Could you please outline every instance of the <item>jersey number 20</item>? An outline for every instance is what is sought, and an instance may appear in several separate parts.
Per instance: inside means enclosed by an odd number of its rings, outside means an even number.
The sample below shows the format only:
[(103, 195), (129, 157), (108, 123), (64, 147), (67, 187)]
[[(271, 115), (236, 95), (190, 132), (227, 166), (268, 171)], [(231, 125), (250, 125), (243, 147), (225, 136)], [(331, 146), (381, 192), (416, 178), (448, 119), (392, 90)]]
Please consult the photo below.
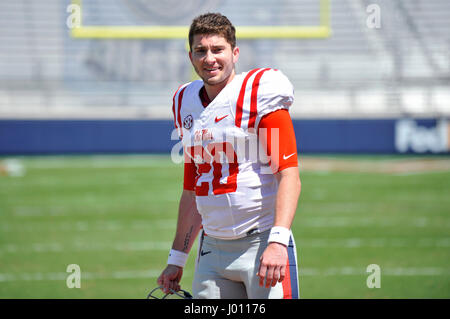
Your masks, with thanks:
[[(209, 173), (213, 169), (212, 189), (214, 194), (216, 195), (235, 192), (237, 188), (237, 175), (239, 171), (239, 166), (234, 148), (232, 144), (228, 142), (222, 142), (218, 143), (210, 143), (205, 148), (200, 145), (186, 147), (186, 151), (191, 160), (195, 162), (198, 168), (197, 172), (198, 174), (195, 181), (196, 186), (195, 190), (197, 196), (207, 196), (209, 192), (209, 182), (202, 182), (199, 186), (197, 183), (198, 179), (204, 174)], [(220, 181), (222, 177), (222, 166), (224, 157), (226, 159), (228, 166), (229, 173), (226, 179), (226, 183), (221, 183)]]

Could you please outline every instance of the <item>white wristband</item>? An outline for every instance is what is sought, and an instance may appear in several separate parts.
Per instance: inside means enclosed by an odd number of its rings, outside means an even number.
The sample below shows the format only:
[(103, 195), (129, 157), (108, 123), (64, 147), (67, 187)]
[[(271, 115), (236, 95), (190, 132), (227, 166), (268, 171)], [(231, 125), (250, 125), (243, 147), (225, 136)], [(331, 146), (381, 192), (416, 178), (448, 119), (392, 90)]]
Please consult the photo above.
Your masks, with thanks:
[(284, 227), (280, 226), (275, 226), (271, 228), (270, 234), (268, 239), (268, 243), (273, 242), (281, 243), (282, 244), (286, 246), (288, 246), (290, 238), (291, 233), (290, 230)]
[(177, 250), (171, 249), (169, 255), (168, 259), (167, 264), (175, 265), (183, 268), (184, 267), (186, 263), (188, 258), (188, 254)]

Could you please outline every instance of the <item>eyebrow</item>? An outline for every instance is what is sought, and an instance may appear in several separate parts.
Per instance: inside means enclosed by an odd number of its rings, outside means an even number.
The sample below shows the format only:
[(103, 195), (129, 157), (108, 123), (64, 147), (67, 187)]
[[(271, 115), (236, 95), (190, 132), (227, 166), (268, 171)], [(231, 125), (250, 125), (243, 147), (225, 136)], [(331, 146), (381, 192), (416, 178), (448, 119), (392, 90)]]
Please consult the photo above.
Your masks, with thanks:
[[(212, 45), (211, 48), (214, 49), (222, 49), (226, 47), (225, 45)], [(193, 49), (195, 50), (202, 49), (206, 48), (206, 46), (200, 45), (196, 46)]]

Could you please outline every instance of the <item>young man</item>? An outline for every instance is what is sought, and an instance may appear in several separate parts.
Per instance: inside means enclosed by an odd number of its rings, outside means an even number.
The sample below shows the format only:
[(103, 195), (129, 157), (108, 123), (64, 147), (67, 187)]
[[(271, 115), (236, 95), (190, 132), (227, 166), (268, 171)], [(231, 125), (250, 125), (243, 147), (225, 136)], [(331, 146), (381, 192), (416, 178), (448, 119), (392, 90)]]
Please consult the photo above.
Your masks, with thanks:
[(290, 228), (294, 217), (301, 186), (299, 177), (295, 136), (288, 110), (293, 101), (293, 87), (287, 78), (278, 70), (263, 68), (236, 75), (234, 66), (239, 57), (239, 49), (236, 45), (235, 28), (226, 17), (220, 14), (208, 13), (194, 19), (189, 32), (190, 60), (201, 79), (181, 86), (173, 97), (174, 124), (183, 142), (185, 158), (183, 191), (181, 196), (176, 234), (166, 268), (157, 280), (166, 292), (170, 289), (180, 290), (179, 284), (188, 255), (197, 235), (201, 231), (193, 288), (194, 298), (299, 298), (298, 287), (296, 249)]

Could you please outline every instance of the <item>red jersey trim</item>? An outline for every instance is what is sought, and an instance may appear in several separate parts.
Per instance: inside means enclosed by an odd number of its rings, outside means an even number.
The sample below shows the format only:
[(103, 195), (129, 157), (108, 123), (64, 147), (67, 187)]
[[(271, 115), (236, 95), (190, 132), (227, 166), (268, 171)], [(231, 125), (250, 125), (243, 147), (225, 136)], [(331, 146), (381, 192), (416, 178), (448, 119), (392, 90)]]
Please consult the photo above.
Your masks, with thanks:
[(180, 130), (180, 135), (182, 138), (183, 134), (182, 131), (181, 114), (181, 108), (183, 96), (185, 90), (187, 86), (186, 86), (180, 91), (178, 99), (178, 122)]
[(252, 70), (246, 75), (246, 76), (241, 87), (236, 106), (235, 124), (237, 127), (241, 127), (241, 125), (243, 110), (244, 99), (246, 90), (247, 83), (250, 77), (256, 72), (260, 70), (260, 68)]
[(255, 76), (252, 87), (251, 96), (250, 111), (250, 115), (248, 124), (248, 128), (254, 128), (255, 126), (256, 119), (257, 115), (257, 97), (260, 80), (262, 76), (266, 71), (270, 70), (270, 68), (265, 68), (267, 69), (264, 69)]
[(205, 88), (205, 86), (204, 86), (200, 89), (199, 94), (199, 95), (202, 105), (206, 108), (211, 102), (211, 100), (210, 100)]
[(177, 119), (175, 109), (176, 102), (175, 104), (175, 99), (182, 85), (181, 86), (180, 85), (173, 96), (173, 101), (172, 110), (174, 118), (174, 127), (178, 129), (177, 123)]

